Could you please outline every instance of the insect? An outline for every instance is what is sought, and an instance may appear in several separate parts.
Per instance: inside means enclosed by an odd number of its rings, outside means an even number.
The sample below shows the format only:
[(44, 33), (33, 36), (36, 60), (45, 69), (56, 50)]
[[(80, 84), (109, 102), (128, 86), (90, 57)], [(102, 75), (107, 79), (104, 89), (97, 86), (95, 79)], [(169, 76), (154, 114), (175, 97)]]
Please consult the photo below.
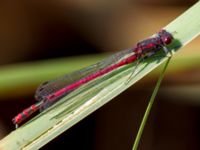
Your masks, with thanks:
[(35, 112), (40, 110), (42, 111), (50, 106), (56, 102), (64, 96), (75, 90), (81, 86), (118, 68), (136, 61), (145, 59), (150, 57), (155, 54), (162, 49), (166, 54), (170, 51), (165, 47), (170, 44), (171, 44), (174, 38), (173, 38), (172, 34), (163, 29), (154, 36), (141, 41), (136, 44), (135, 47), (119, 52), (113, 55), (102, 61), (90, 66), (80, 70), (76, 71), (54, 80), (46, 82), (40, 85), (37, 89), (35, 94), (35, 98), (38, 102), (25, 109), (20, 113), (16, 116), (12, 120), (16, 127)]

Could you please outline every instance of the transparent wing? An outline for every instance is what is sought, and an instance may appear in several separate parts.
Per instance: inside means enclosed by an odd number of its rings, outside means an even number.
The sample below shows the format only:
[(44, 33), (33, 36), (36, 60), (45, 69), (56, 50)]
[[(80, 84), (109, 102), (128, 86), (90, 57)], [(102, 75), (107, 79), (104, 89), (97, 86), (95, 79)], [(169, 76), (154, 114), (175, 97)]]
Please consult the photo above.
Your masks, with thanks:
[(134, 48), (130, 49), (127, 49), (125, 50), (112, 55), (106, 59), (90, 66), (74, 72), (68, 74), (62, 77), (57, 78), (57, 79), (45, 82), (38, 87), (35, 94), (35, 99), (39, 101), (43, 100), (46, 96), (59, 90), (60, 89), (65, 87), (87, 76), (91, 74), (99, 71), (113, 64), (114, 64), (127, 57), (134, 54)]

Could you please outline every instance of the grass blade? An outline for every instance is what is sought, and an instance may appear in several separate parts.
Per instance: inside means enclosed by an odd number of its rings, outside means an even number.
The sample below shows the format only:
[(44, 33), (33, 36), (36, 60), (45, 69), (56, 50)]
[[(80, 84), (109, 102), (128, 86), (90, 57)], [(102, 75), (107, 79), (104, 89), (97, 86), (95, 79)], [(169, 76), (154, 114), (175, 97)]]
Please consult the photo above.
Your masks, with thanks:
[[(11, 133), (0, 141), (0, 150), (28, 149), (38, 149), (47, 143), (60, 134), (65, 131), (88, 115), (111, 100), (143, 77), (167, 59), (167, 58), (152, 59), (150, 58), (138, 66), (137, 71), (138, 73), (133, 80), (130, 81), (128, 85), (124, 84), (127, 80), (131, 73), (133, 64), (128, 65), (121, 68), (91, 82), (83, 86), (74, 92), (70, 93), (54, 106), (43, 112), (30, 121)], [(174, 37), (180, 41), (182, 45), (186, 44), (194, 38), (200, 33), (200, 2), (197, 2), (196, 4), (183, 14), (167, 26), (165, 28), (168, 32), (174, 33)], [(173, 45), (170, 46), (173, 48)]]
[(159, 88), (164, 76), (166, 70), (169, 63), (171, 59), (171, 57), (169, 57), (164, 67), (158, 80), (155, 87), (149, 102), (144, 115), (140, 126), (137, 134), (135, 140), (132, 150), (137, 150), (142, 134), (146, 123), (151, 110), (153, 104), (156, 96), (158, 92)]

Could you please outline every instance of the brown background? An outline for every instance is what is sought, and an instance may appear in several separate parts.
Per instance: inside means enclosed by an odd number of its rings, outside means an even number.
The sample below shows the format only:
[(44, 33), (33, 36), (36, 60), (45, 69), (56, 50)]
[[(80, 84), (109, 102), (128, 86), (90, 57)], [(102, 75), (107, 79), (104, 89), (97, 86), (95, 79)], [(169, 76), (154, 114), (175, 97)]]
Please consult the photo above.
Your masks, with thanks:
[[(166, 25), (196, 2), (193, 0), (169, 0), (165, 1), (153, 0), (68, 0), (46, 1), (32, 0), (26, 1), (20, 0), (14, 1), (0, 1), (0, 64), (2, 67), (9, 64), (34, 61), (46, 59), (72, 56), (84, 54), (110, 52), (118, 51), (131, 46), (139, 40), (156, 32), (161, 28)], [(79, 123), (47, 145), (42, 149), (54, 149), (61, 146), (65, 149), (123, 150), (127, 150), (131, 149), (138, 128), (150, 96), (158, 76), (148, 75), (147, 77), (100, 109)], [(168, 73), (163, 83), (147, 124), (140, 144), (139, 149), (144, 150), (195, 149), (199, 149), (200, 130), (199, 105), (193, 102), (194, 97), (188, 96), (181, 97), (182, 93), (174, 94), (166, 90), (170, 87), (187, 85), (188, 87), (200, 84), (199, 77), (200, 72), (198, 68), (191, 68), (186, 71), (175, 73)], [(30, 99), (30, 102), (20, 101), (21, 97), (16, 97), (16, 100), (5, 98), (0, 101), (0, 136), (2, 138), (14, 129), (10, 119), (17, 113), (16, 109), (23, 108), (29, 105), (33, 102), (34, 89), (32, 93), (24, 94), (24, 99)], [(188, 46), (190, 53), (195, 53), (192, 49), (196, 49), (200, 39), (198, 39)], [(186, 49), (183, 56), (187, 56), (188, 52)]]

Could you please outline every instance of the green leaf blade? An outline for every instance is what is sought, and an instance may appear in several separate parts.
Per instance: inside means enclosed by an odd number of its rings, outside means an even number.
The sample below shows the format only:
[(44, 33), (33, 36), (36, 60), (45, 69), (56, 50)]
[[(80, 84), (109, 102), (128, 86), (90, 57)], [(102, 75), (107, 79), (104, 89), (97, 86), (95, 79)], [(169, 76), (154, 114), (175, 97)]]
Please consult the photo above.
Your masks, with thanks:
[[(43, 112), (16, 130), (11, 133), (6, 137), (0, 141), (0, 150), (27, 149), (37, 149), (41, 147), (63, 132), (65, 131), (97, 109), (105, 104), (142, 78), (151, 71), (158, 66), (168, 58), (165, 57), (157, 59), (153, 58), (145, 61), (138, 66), (136, 72), (138, 72), (130, 82), (126, 85), (125, 83), (129, 77), (133, 70), (133, 64), (128, 65), (118, 69), (83, 86), (68, 95), (61, 100), (52, 107)], [(185, 45), (194, 38), (200, 33), (200, 17), (197, 16), (200, 14), (200, 2), (198, 2), (182, 15), (174, 21), (164, 28), (173, 34), (175, 38), (181, 41), (182, 46)], [(187, 28), (188, 25), (191, 28)], [(168, 48), (174, 48), (172, 46)]]

